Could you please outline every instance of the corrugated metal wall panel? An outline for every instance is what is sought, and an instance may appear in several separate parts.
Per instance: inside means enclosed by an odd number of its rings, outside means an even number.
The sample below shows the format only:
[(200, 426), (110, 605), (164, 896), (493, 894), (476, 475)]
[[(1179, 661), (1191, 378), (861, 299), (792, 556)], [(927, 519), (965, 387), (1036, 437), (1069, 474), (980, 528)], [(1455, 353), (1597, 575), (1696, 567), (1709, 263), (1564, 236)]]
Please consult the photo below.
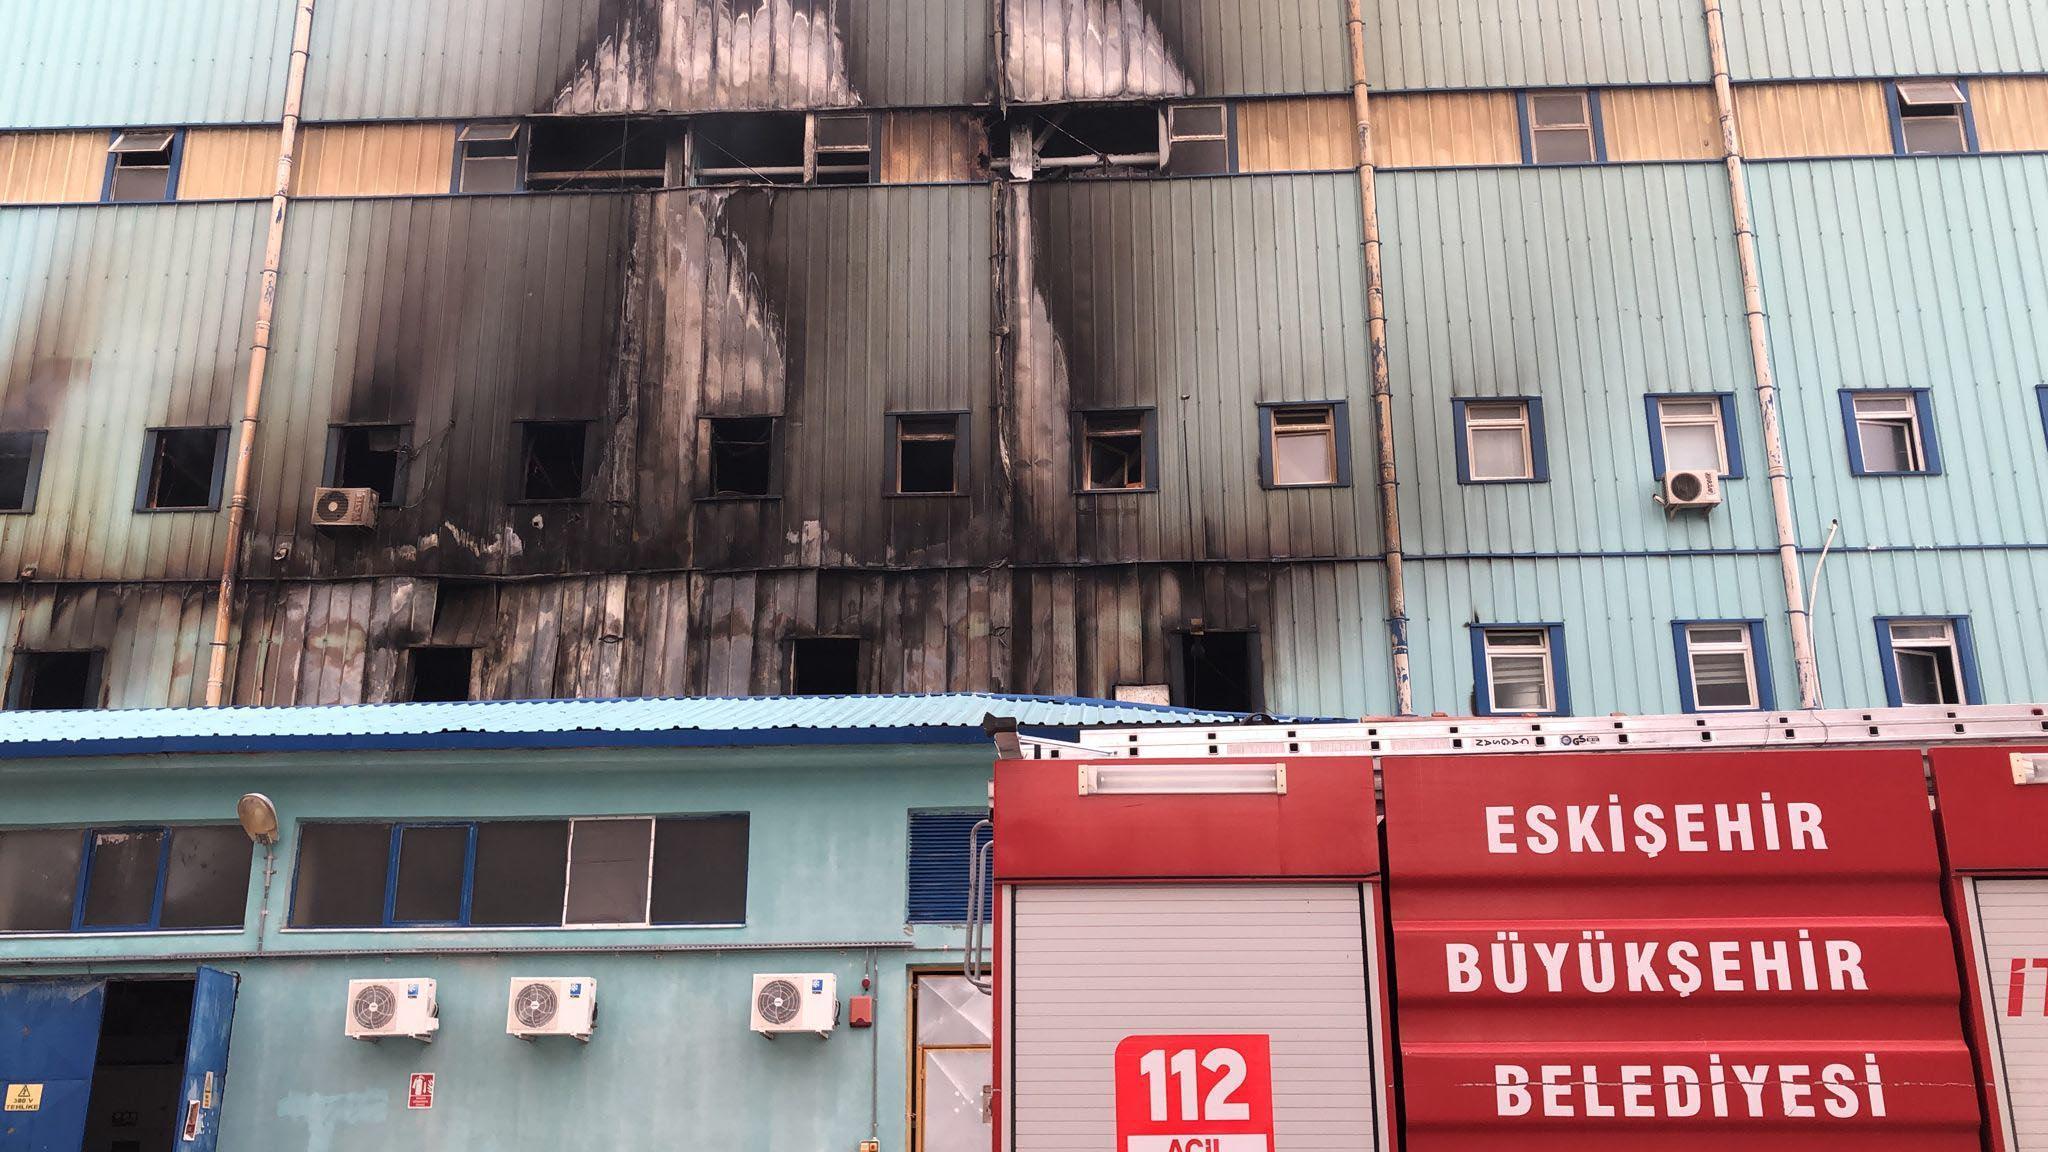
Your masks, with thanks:
[[(1371, 418), (1357, 186), (1346, 173), (1259, 178), (1043, 183), (1029, 191), (1029, 217), (1020, 219), (1016, 402), (1020, 546), (1027, 555), (1102, 561), (1349, 557), (1376, 550)], [(1348, 401), (1351, 486), (1266, 490), (1259, 485), (1259, 402)], [(1156, 406), (1160, 492), (1106, 497), (1074, 494), (1070, 414), (1077, 409)]]
[[(1632, 551), (1760, 546), (1774, 541), (1724, 173), (1704, 164), (1387, 174), (1380, 184), (1393, 376), (1402, 383), (1396, 438), (1406, 544), (1415, 553)], [(1666, 392), (1733, 392), (1752, 478), (1727, 484), (1727, 503), (1710, 514), (1668, 518), (1656, 504), (1643, 395)], [(1456, 478), (1453, 397), (1540, 396), (1548, 438), (1549, 483), (1461, 485)]]
[(0, 212), (0, 356), (5, 384), (4, 409), (17, 426), (49, 429), (36, 512), (0, 523), (0, 567), (12, 572), (33, 564), (43, 579), (142, 579), (192, 576), (217, 579), (223, 514), (200, 512), (137, 514), (133, 510), (147, 427), (228, 423), (239, 407), (247, 356), (244, 342), (262, 253), (264, 205), (223, 203), (109, 207), (23, 208)]
[(1731, 75), (1737, 80), (1969, 74), (2048, 71), (2048, 27), (2035, 0), (1731, 0), (1725, 7)]
[[(988, 810), (969, 812), (938, 812), (914, 811), (909, 814), (907, 920), (911, 923), (960, 924), (968, 923), (970, 838), (976, 847), (989, 843), (991, 829), (975, 830), (975, 825), (989, 818)], [(992, 886), (990, 872), (984, 871), (981, 898), (983, 908), (991, 907)]]
[(0, 41), (0, 128), (95, 127), (245, 123), (280, 119), (295, 8), (275, 0), (110, 0), (98, 4), (20, 3), (8, 5)]
[(1985, 1006), (1997, 1051), (1992, 1059), (2004, 1102), (2012, 1152), (2043, 1152), (2048, 1143), (2048, 1039), (2048, 1002), (2034, 1012), (2035, 993), (2048, 1000), (2048, 974), (2040, 974), (2048, 957), (2048, 879), (1979, 879), (1972, 881), (1977, 913), (1974, 929), (1990, 996)]
[(1462, 0), (1366, 0), (1368, 73), (1376, 89), (1472, 88), (1707, 83), (1712, 78), (1701, 11), (1695, 0), (1513, 0), (1475, 5)]
[(1893, 151), (1882, 85), (1874, 81), (1860, 82), (1746, 85), (1734, 88), (1743, 152), (1750, 158), (1857, 156), (1888, 155)]
[(1357, 1150), (1375, 1147), (1370, 1018), (1360, 888), (1348, 885), (1120, 886), (1016, 888), (1008, 981), (1012, 1004), (1008, 1069), (1014, 1080), (1011, 1146), (1018, 1152), (1094, 1151), (1115, 1143), (1113, 1055), (1124, 1036), (1262, 1033), (1272, 1040), (1274, 1146), (1294, 1150)]
[(477, 117), (529, 113), (548, 109), (596, 38), (601, 0), (446, 0), (442, 3), (393, 5), (379, 0), (326, 0), (318, 7), (307, 74), (305, 117), (309, 120)]
[(1383, 168), (1408, 168), (1520, 164), (1519, 119), (1513, 94), (1504, 92), (1376, 95), (1372, 100), (1372, 129), (1376, 164)]
[(176, 193), (179, 200), (241, 199), (268, 198), (274, 192), (281, 139), (278, 127), (195, 129), (187, 132)]
[(1986, 151), (2048, 150), (2048, 77), (1988, 77), (1970, 80), (1969, 93), (1981, 148)]
[(1344, 97), (1311, 97), (1307, 98), (1246, 101), (1236, 107), (1238, 170), (1247, 173), (1338, 170), (1355, 167), (1357, 128), (1351, 99)]
[[(0, 594), (0, 642), (9, 662), (21, 650), (97, 650), (102, 652), (103, 702), (109, 708), (189, 707), (204, 703), (205, 652), (214, 624), (213, 590), (205, 584), (173, 586), (131, 584), (119, 587), (86, 585), (62, 587), (16, 585)], [(12, 666), (0, 670), (0, 676), (12, 677)]]
[(315, 197), (426, 195), (446, 193), (451, 188), (456, 126), (451, 123), (359, 125), (310, 125), (302, 132), (294, 174), (297, 195)]
[(891, 184), (963, 182), (986, 178), (987, 172), (983, 156), (988, 150), (987, 131), (974, 115), (957, 112), (940, 111), (936, 112), (892, 112), (883, 116), (881, 163), (881, 182)]
[(95, 202), (99, 199), (105, 174), (109, 138), (105, 131), (0, 133), (0, 203), (14, 204)]
[[(1759, 165), (1751, 176), (1774, 356), (1784, 395), (1786, 450), (1801, 480), (1796, 509), (1803, 541), (1818, 541), (1832, 517), (1843, 521), (1839, 547), (2048, 542), (2048, 462), (2035, 390), (2048, 376), (2048, 231), (2038, 207), (2048, 201), (2048, 156), (2027, 155)], [(1945, 475), (1893, 478), (1849, 475), (1839, 388), (1929, 388)]]
[(1613, 161), (1714, 160), (1722, 158), (1723, 150), (1718, 112), (1712, 89), (1705, 87), (1606, 89), (1599, 94), (1608, 158)]
[(1230, 0), (1010, 0), (1007, 10), (1008, 94), (1013, 102), (1032, 103), (1180, 96), (1278, 95), (1345, 92), (1350, 82), (1341, 5), (1315, 0), (1273, 0), (1249, 5)]

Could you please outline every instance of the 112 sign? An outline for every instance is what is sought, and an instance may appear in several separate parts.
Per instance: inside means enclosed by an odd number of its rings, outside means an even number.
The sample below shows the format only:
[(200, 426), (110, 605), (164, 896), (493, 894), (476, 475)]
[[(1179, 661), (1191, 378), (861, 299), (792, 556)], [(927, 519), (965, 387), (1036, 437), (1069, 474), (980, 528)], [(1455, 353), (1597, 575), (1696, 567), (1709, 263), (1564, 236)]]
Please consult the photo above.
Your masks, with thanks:
[(1273, 1093), (1269, 1036), (1263, 1035), (1143, 1035), (1124, 1038), (1115, 1051), (1114, 1074), (1118, 1152), (1273, 1152)]

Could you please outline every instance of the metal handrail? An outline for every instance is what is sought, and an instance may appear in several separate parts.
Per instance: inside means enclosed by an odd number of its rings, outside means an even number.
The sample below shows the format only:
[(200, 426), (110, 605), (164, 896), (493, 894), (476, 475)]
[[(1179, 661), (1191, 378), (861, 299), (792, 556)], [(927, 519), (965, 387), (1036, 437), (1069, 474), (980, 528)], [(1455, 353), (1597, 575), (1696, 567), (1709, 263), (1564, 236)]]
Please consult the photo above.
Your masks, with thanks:
[[(992, 917), (992, 900), (985, 903), (983, 896), (984, 883), (992, 872), (993, 825), (991, 820), (984, 819), (973, 825), (969, 831), (967, 937), (962, 974), (969, 983), (985, 994), (993, 994), (993, 982), (987, 978), (989, 970), (985, 955), (987, 940), (984, 928), (987, 918)], [(990, 831), (991, 837), (986, 843), (979, 843), (983, 829)]]

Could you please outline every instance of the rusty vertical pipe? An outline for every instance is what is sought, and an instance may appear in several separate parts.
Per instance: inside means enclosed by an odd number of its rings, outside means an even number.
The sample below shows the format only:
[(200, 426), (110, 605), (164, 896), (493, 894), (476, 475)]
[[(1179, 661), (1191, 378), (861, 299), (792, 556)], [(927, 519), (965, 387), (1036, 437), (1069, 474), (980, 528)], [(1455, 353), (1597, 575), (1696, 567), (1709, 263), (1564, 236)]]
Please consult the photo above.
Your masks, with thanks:
[(298, 0), (284, 101), (279, 152), (256, 316), (252, 325), (250, 358), (231, 495), (206, 690), (206, 706), (221, 706), (224, 702), (238, 570), (242, 556), (261, 402), (266, 379), (279, 275), (290, 196), (315, 0)]
[(1702, 0), (1729, 188), (1751, 357), (1763, 430), (1783, 586), (1786, 601), (1801, 708), (1819, 708), (1820, 692), (1810, 614), (1804, 591), (1774, 373), (1768, 346), (1768, 329), (1761, 288), (1759, 264), (1746, 182), (1743, 153), (1732, 92), (1721, 0)]
[(1403, 550), (1399, 515), (1391, 385), (1380, 237), (1371, 131), (1369, 84), (1362, 0), (1347, 0), (1347, 25), (1356, 129), (1357, 173), (1361, 198), (1371, 383), (1377, 447), (1379, 517), (1383, 541), (1387, 606), (1396, 714), (1414, 714), (1410, 666), (1409, 625), (1406, 604)]

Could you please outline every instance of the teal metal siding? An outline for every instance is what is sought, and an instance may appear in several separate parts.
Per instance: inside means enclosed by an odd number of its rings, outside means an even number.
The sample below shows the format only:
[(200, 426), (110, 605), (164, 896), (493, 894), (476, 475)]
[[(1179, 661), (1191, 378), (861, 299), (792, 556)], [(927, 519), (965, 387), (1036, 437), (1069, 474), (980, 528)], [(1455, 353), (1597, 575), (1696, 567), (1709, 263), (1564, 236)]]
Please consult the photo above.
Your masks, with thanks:
[(1164, 0), (1143, 4), (1127, 0), (1007, 0), (1007, 95), (1011, 101), (1027, 104), (1172, 96), (1219, 96), (1345, 92), (1350, 80), (1342, 4), (1324, 0)]
[(1480, 4), (1464, 0), (1366, 0), (1368, 75), (1377, 90), (1706, 83), (1712, 79), (1699, 0), (1502, 0)]
[(21, 0), (0, 12), (0, 128), (165, 126), (272, 121), (281, 118), (295, 8), (283, 0), (106, 0), (96, 3), (44, 3)]
[(1981, 697), (1971, 702), (2006, 704), (2039, 701), (2048, 682), (2048, 647), (2041, 643), (2041, 621), (2048, 618), (2048, 549), (1982, 549), (1957, 551), (1832, 552), (1825, 567), (1815, 617), (1815, 639), (1825, 704), (1830, 707), (1884, 706), (1887, 697), (1874, 622), (1881, 617), (1969, 617)]
[(1731, 73), (1735, 80), (1964, 75), (1980, 73), (2040, 73), (2048, 70), (2048, 23), (2037, 0), (1727, 0), (1726, 17)]

